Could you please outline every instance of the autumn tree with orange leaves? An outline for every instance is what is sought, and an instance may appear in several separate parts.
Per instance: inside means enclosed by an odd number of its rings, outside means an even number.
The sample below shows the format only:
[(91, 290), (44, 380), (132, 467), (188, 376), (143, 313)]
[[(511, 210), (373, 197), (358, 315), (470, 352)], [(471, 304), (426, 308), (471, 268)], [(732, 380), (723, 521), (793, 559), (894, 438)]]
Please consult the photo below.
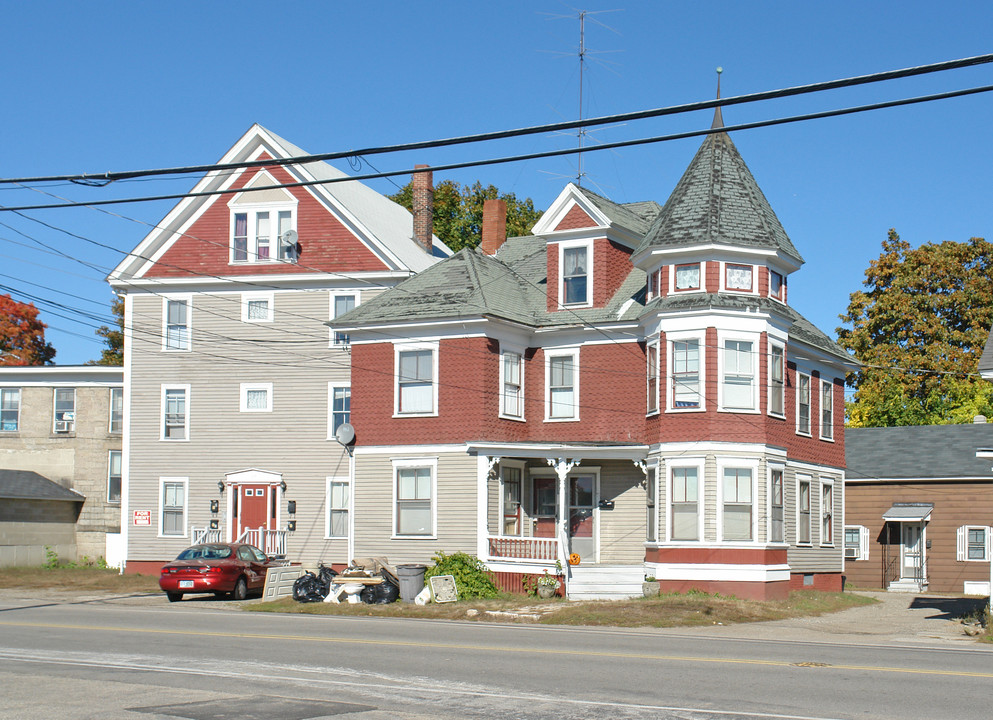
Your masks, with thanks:
[(39, 310), (32, 304), (19, 303), (9, 295), (0, 295), (0, 365), (15, 366), (26, 366), (52, 364), (57, 351), (52, 345), (46, 342), (44, 336), (46, 325), (38, 319)]

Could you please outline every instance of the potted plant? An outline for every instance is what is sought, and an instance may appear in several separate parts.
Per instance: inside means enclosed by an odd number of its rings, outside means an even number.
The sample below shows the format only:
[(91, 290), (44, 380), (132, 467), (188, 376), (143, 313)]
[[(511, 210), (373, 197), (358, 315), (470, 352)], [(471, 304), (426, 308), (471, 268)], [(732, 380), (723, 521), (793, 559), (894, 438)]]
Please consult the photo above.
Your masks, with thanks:
[(554, 596), (559, 587), (561, 587), (561, 583), (557, 577), (550, 574), (546, 568), (542, 576), (538, 577), (535, 584), (538, 596), (545, 599), (548, 599)]
[(660, 585), (654, 576), (648, 575), (645, 578), (642, 584), (643, 594), (646, 597), (653, 597), (660, 594)]

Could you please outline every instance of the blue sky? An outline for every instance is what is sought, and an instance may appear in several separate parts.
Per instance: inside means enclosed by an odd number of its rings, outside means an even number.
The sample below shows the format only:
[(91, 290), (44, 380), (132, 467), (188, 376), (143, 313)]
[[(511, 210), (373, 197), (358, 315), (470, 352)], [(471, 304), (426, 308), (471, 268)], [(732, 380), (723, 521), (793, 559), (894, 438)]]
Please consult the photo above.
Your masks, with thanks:
[[(587, 10), (586, 45), (591, 52), (584, 83), (584, 116), (605, 115), (708, 99), (715, 94), (715, 67), (723, 66), (722, 94), (732, 96), (993, 52), (993, 3), (983, 2), (615, 2), (573, 6), (557, 0), (517, 1), (219, 3), (35, 2), (5, 3), (0, 82), (5, 110), (0, 116), (0, 177), (18, 177), (190, 165), (216, 161), (255, 121), (314, 154), (452, 136), (575, 119), (579, 109), (578, 10)], [(735, 133), (732, 137), (807, 265), (791, 278), (790, 304), (831, 335), (891, 226), (913, 244), (993, 236), (991, 93), (929, 104)], [(99, 356), (102, 345), (93, 327), (108, 322), (111, 295), (103, 277), (172, 206), (161, 202), (113, 206), (106, 212), (83, 208), (0, 215), (0, 291), (62, 303), (61, 309), (39, 303), (59, 364), (78, 364)], [(583, 155), (584, 184), (618, 202), (665, 201), (702, 140), (690, 139)], [(993, 83), (993, 64), (889, 83), (724, 109), (728, 125)], [(576, 172), (575, 159), (559, 158), (435, 174), (435, 180), (484, 181), (546, 207)], [(389, 170), (575, 146), (576, 137), (558, 135), (369, 159), (378, 169)], [(43, 190), (76, 201), (183, 192), (196, 182), (190, 177), (114, 184), (100, 189), (61, 185)], [(592, 142), (612, 142), (710, 127), (711, 111), (597, 129)], [(47, 202), (38, 190), (0, 187), (0, 206)], [(396, 189), (386, 180), (372, 185), (386, 194)], [(102, 248), (68, 233), (118, 249)]]

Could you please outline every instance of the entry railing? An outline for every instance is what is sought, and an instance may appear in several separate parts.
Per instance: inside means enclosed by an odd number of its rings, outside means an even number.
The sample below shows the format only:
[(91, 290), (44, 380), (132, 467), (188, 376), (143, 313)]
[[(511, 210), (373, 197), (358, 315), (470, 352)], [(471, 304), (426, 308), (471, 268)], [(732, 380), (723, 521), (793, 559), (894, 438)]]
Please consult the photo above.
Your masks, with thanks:
[(193, 545), (208, 543), (217, 543), (224, 542), (221, 529), (216, 529), (191, 527), (191, 537)]
[(237, 541), (253, 545), (272, 557), (286, 557), (286, 540), (287, 530), (272, 530), (261, 527), (253, 529), (249, 528), (245, 529)]
[(545, 561), (554, 561), (559, 559), (558, 541), (554, 538), (488, 536), (488, 542), (489, 556), (494, 559), (511, 559)]

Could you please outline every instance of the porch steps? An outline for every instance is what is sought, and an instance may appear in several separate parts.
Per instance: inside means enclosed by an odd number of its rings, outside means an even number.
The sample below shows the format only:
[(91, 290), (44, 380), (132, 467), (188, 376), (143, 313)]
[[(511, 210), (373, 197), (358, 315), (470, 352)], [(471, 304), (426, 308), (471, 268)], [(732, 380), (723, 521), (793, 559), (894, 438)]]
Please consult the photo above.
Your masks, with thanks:
[(903, 579), (890, 582), (887, 588), (888, 592), (921, 593), (927, 590), (928, 584), (912, 579)]
[(644, 566), (640, 565), (618, 565), (572, 566), (568, 587), (568, 599), (573, 600), (610, 600), (625, 599), (643, 596), (642, 583), (644, 579)]

